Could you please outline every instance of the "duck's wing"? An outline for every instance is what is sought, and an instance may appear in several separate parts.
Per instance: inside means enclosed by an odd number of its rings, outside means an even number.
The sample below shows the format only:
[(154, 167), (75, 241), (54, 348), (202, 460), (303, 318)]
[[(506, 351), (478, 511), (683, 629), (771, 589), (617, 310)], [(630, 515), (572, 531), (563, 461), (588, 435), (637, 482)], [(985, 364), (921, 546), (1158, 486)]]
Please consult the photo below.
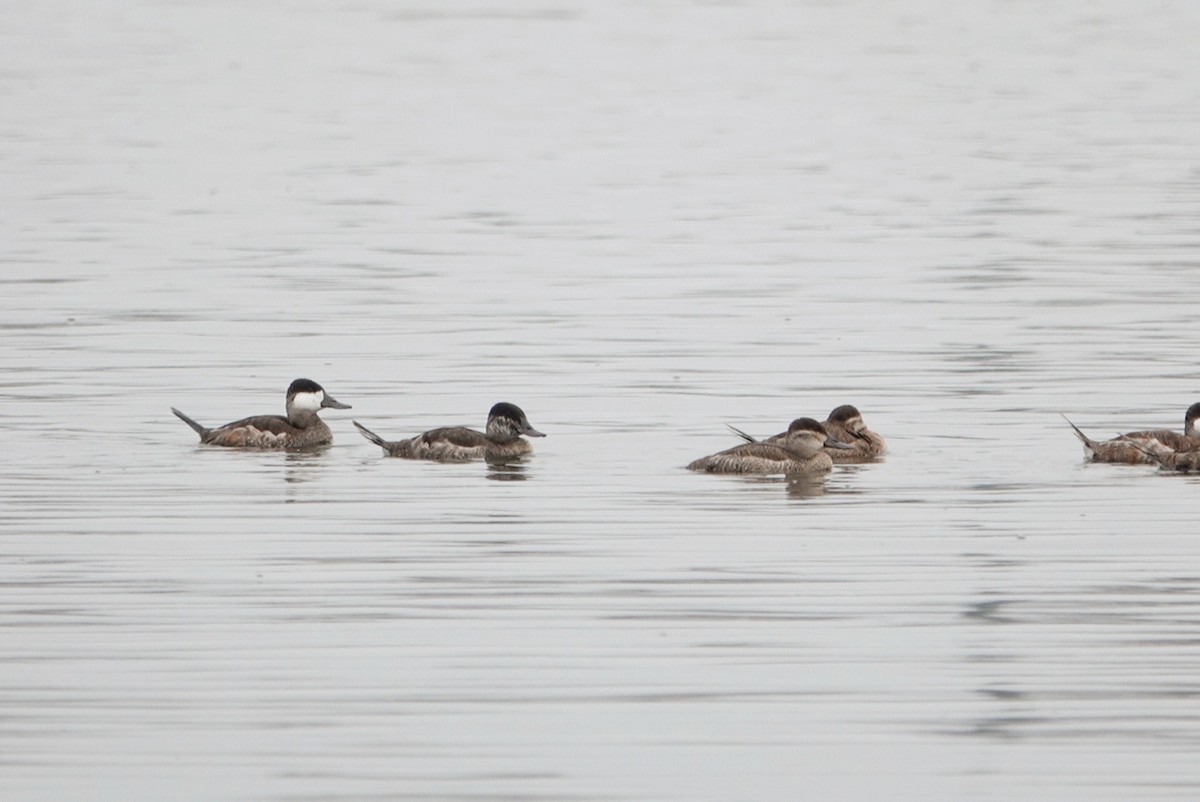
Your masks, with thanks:
[(207, 444), (231, 447), (249, 447), (268, 448), (282, 446), (286, 441), (287, 436), (296, 430), (285, 417), (276, 415), (265, 415), (245, 418), (211, 430), (204, 436), (202, 441)]
[(465, 427), (443, 427), (427, 431), (411, 440), (413, 456), (426, 459), (449, 461), (459, 461), (483, 458), (490, 442), (484, 433)]
[(694, 461), (686, 467), (691, 470), (704, 471), (714, 473), (786, 473), (789, 465), (793, 463), (793, 456), (780, 447), (762, 442), (754, 442), (743, 444)]
[(485, 446), (489, 442), (484, 433), (467, 427), (443, 427), (428, 431), (419, 436), (420, 441), (430, 445), (442, 444), (465, 448), (475, 448)]
[(1195, 438), (1187, 438), (1181, 433), (1166, 429), (1130, 432), (1120, 435), (1117, 440), (1134, 441), (1153, 447), (1153, 443), (1157, 442), (1167, 449), (1176, 450), (1188, 448), (1190, 444), (1186, 442)]

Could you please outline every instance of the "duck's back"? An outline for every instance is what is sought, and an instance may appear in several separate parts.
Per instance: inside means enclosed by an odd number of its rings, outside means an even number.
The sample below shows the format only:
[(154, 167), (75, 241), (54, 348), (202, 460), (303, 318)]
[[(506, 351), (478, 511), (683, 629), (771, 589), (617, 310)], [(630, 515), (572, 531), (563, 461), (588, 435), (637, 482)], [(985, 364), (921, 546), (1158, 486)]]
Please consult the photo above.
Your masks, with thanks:
[(328, 444), (332, 441), (332, 434), (328, 427), (318, 419), (314, 425), (302, 429), (295, 426), (285, 417), (277, 415), (264, 415), (245, 418), (208, 431), (202, 438), (202, 443), (230, 447), (267, 448), (304, 448)]
[(712, 473), (735, 474), (778, 474), (823, 472), (832, 468), (832, 462), (827, 455), (820, 453), (806, 459), (798, 459), (786, 450), (768, 442), (755, 442), (742, 444), (718, 453), (697, 459), (685, 467), (690, 470)]
[(1176, 431), (1165, 429), (1159, 430), (1150, 430), (1127, 433), (1116, 439), (1116, 441), (1127, 440), (1134, 440), (1144, 444), (1155, 441), (1172, 450), (1184, 450), (1200, 446), (1200, 438), (1190, 438)]
[(478, 459), (495, 460), (519, 457), (532, 453), (532, 447), (528, 441), (518, 437), (502, 442), (489, 438), (485, 433), (466, 427), (445, 427), (426, 432), (410, 441), (415, 456), (419, 458), (449, 461), (458, 461)]
[(389, 444), (389, 452), (394, 456), (416, 459), (425, 459), (441, 461), (463, 461), (483, 458), (489, 442), (483, 433), (467, 427), (443, 427), (428, 431), (410, 439)]
[(1152, 463), (1156, 460), (1149, 452), (1164, 455), (1176, 451), (1186, 451), (1200, 447), (1200, 439), (1187, 437), (1172, 430), (1163, 429), (1129, 432), (1112, 439), (1104, 441), (1084, 441), (1085, 447), (1092, 460), (1098, 462), (1137, 464)]

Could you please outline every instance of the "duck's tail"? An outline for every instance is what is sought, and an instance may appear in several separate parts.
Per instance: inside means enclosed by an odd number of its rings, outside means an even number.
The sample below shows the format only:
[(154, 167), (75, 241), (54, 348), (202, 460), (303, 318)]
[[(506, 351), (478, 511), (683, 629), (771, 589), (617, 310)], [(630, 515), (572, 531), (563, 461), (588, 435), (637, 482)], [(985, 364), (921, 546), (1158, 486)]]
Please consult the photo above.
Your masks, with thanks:
[(202, 438), (206, 436), (210, 430), (177, 409), (172, 407), (171, 411), (191, 428)]
[(736, 435), (748, 442), (757, 442), (756, 438), (740, 429), (729, 424), (725, 425)]
[(1093, 440), (1086, 435), (1072, 422), (1068, 419), (1064, 413), (1059, 413), (1063, 418), (1071, 427), (1077, 437), (1083, 444), (1085, 449), (1089, 456), (1094, 456), (1097, 448), (1097, 442)]
[(371, 442), (387, 450), (389, 444), (384, 439), (361, 424), (357, 421), (351, 421), (364, 437)]

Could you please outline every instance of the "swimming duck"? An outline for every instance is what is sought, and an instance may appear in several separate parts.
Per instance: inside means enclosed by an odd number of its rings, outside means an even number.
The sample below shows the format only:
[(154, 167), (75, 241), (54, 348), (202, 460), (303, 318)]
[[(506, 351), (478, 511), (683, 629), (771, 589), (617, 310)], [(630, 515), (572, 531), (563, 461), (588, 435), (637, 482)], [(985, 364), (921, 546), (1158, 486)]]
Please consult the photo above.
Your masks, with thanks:
[(332, 443), (332, 434), (328, 426), (319, 418), (318, 413), (322, 408), (347, 409), (352, 407), (334, 399), (317, 383), (308, 379), (296, 379), (288, 388), (286, 399), (286, 416), (266, 415), (249, 417), (211, 429), (203, 426), (176, 408), (171, 411), (198, 433), (202, 444), (230, 447), (269, 449), (302, 449), (325, 445)]
[(357, 421), (352, 421), (365, 438), (379, 446), (390, 456), (441, 461), (463, 461), (482, 459), (492, 462), (502, 462), (532, 453), (532, 445), (520, 436), (541, 437), (546, 436), (532, 427), (523, 411), (514, 404), (501, 402), (494, 405), (489, 412), (485, 433), (465, 427), (446, 427), (434, 429), (409, 439), (394, 441), (386, 441)]
[(698, 459), (686, 466), (688, 470), (728, 474), (811, 474), (829, 471), (834, 462), (822, 448), (847, 449), (852, 447), (831, 437), (822, 424), (811, 418), (798, 418), (790, 424), (787, 431), (764, 442), (748, 442), (715, 454)]
[(834, 462), (839, 463), (864, 462), (872, 460), (886, 453), (887, 447), (884, 438), (868, 428), (863, 420), (860, 412), (851, 404), (837, 406), (829, 415), (823, 425), (832, 437), (847, 443), (851, 446), (848, 450), (827, 450)]
[(1182, 473), (1189, 473), (1195, 471), (1200, 471), (1200, 446), (1180, 450), (1164, 449), (1154, 449), (1144, 446), (1139, 441), (1130, 441), (1148, 457), (1148, 461), (1156, 463), (1163, 469), (1176, 471)]
[(1156, 462), (1151, 454), (1167, 454), (1171, 452), (1186, 452), (1200, 447), (1200, 437), (1196, 430), (1196, 423), (1200, 416), (1200, 402), (1192, 404), (1186, 411), (1183, 434), (1168, 429), (1129, 432), (1112, 439), (1103, 441), (1092, 440), (1064, 415), (1063, 416), (1083, 444), (1086, 456), (1093, 462), (1140, 464)]
[[(830, 457), (834, 463), (853, 463), (870, 461), (886, 453), (886, 440), (866, 426), (859, 411), (852, 405), (846, 404), (834, 408), (822, 425), (830, 436), (847, 446), (843, 448), (826, 446), (824, 450)], [(759, 442), (752, 436), (733, 426), (728, 427), (748, 442)], [(785, 436), (787, 432), (768, 437), (760, 442), (771, 443)]]

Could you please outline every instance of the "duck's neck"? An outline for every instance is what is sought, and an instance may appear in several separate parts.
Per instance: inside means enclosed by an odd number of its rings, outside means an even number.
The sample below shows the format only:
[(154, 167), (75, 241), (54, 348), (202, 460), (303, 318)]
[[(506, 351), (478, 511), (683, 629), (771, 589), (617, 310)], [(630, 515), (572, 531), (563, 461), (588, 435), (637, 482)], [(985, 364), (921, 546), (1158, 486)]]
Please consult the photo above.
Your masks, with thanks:
[(782, 442), (784, 450), (788, 452), (794, 459), (801, 460), (806, 460), (814, 456), (821, 451), (821, 447), (808, 440), (786, 439)]
[(297, 409), (288, 409), (287, 417), (290, 424), (295, 427), (301, 429), (307, 428), (322, 423), (316, 412), (311, 410)]
[(520, 438), (520, 433), (515, 431), (508, 425), (499, 421), (489, 421), (485, 432), (488, 439), (498, 444), (505, 444), (510, 443)]

